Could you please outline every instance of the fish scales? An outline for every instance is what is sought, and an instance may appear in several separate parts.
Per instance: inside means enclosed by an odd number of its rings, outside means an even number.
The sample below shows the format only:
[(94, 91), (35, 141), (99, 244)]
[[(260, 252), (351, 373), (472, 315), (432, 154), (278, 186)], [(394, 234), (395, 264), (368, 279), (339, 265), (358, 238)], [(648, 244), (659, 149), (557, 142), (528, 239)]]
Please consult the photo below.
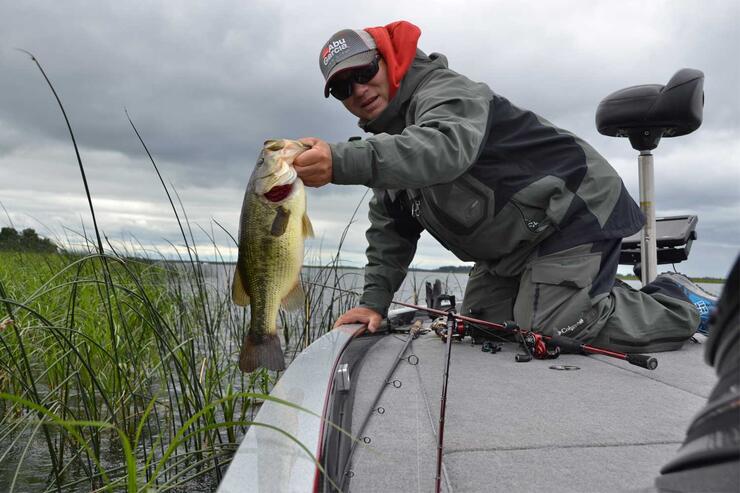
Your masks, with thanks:
[[(247, 272), (246, 281), (252, 301), (253, 318), (252, 322), (256, 330), (260, 330), (276, 319), (281, 301), (288, 293), (300, 273), (300, 266), (303, 252), (293, 247), (297, 244), (302, 244), (302, 237), (300, 233), (300, 217), (291, 217), (285, 232), (282, 236), (263, 235), (258, 242), (246, 242), (245, 254), (247, 263), (257, 267)], [(260, 214), (248, 214), (247, 231), (269, 230), (273, 219), (265, 212)], [(249, 209), (268, 208), (253, 196), (248, 203)], [(291, 257), (296, 251), (301, 253), (299, 261)], [(296, 206), (296, 213), (303, 214)]]
[(252, 371), (260, 366), (275, 370), (284, 369), (284, 360), (277, 331), (277, 318), (280, 305), (294, 308), (303, 305), (303, 295), (300, 282), (300, 271), (303, 261), (303, 238), (314, 234), (306, 213), (305, 189), (292, 166), (293, 158), (308, 147), (297, 141), (267, 141), (249, 182), (243, 203), (239, 237), (239, 257), (232, 290), (232, 296), (235, 303), (244, 305), (251, 304), (251, 324), (240, 353), (240, 368), (244, 371)]

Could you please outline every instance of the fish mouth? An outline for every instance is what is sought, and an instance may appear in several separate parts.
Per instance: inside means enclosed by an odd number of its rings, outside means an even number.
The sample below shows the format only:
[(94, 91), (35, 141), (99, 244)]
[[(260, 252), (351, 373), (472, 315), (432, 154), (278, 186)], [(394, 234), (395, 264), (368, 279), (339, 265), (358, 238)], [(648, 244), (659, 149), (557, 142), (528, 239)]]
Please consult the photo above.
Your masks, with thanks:
[(260, 176), (259, 179), (266, 182), (270, 182), (270, 186), (282, 185), (294, 182), (297, 177), (297, 173), (292, 165), (283, 165), (276, 169), (273, 168), (272, 170)]
[(283, 200), (289, 196), (293, 188), (293, 183), (282, 185), (278, 185), (273, 187), (262, 196), (270, 202), (279, 202)]
[(270, 193), (273, 189), (281, 187), (292, 187), (293, 183), (298, 179), (297, 171), (291, 166), (285, 166), (277, 172), (269, 173), (259, 177), (258, 180), (256, 189), (259, 195), (264, 195)]

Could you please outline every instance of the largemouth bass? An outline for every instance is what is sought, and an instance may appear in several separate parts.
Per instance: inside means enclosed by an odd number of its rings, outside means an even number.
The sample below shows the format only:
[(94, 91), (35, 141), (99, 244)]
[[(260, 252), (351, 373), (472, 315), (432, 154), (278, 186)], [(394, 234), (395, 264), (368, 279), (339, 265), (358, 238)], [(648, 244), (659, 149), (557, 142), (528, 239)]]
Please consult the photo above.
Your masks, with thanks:
[(292, 140), (267, 140), (264, 146), (249, 181), (243, 202), (240, 221), (238, 259), (232, 286), (232, 299), (235, 304), (243, 306), (251, 305), (251, 325), (242, 345), (239, 362), (240, 370), (250, 372), (259, 367), (275, 370), (285, 370), (284, 357), (277, 331), (277, 318), (280, 305), (288, 309), (301, 308), (304, 303), (304, 295), (300, 280), (300, 271), (304, 256), (304, 237), (313, 236), (313, 230), (306, 212), (306, 198), (303, 184), (292, 165), (294, 158), (311, 146)]

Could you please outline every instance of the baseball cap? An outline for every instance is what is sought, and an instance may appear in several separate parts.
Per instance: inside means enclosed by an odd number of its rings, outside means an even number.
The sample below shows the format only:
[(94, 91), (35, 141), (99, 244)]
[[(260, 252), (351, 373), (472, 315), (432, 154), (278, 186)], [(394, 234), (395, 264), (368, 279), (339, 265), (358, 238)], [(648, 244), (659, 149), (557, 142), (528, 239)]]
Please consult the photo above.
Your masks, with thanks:
[(328, 42), (321, 49), (319, 60), (320, 69), (325, 80), (324, 96), (329, 97), (329, 82), (332, 77), (339, 72), (353, 68), (367, 65), (373, 62), (377, 53), (376, 43), (371, 35), (367, 31), (346, 29), (338, 32), (331, 36)]

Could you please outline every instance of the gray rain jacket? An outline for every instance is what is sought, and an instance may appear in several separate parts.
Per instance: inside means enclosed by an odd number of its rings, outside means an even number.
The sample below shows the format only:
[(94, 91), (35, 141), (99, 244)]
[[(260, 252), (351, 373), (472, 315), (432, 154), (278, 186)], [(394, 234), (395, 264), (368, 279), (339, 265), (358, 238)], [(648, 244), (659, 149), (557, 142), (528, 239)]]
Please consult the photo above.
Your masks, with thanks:
[(374, 188), (374, 196), (370, 202), (367, 257), (364, 292), (360, 303), (385, 315), (393, 295), (402, 283), (416, 250), (417, 241), (424, 228), (462, 261), (483, 262), (497, 276), (519, 275), (526, 259), (538, 245), (552, 252), (585, 243), (628, 236), (640, 230), (644, 218), (613, 167), (586, 142), (529, 111), (520, 109), (492, 91), (486, 84), (474, 82), (448, 68), (444, 55), (418, 52), (398, 91), (381, 115), (369, 122), (360, 121), (361, 128), (376, 135), (366, 139), (331, 145), (334, 184), (359, 184)]

